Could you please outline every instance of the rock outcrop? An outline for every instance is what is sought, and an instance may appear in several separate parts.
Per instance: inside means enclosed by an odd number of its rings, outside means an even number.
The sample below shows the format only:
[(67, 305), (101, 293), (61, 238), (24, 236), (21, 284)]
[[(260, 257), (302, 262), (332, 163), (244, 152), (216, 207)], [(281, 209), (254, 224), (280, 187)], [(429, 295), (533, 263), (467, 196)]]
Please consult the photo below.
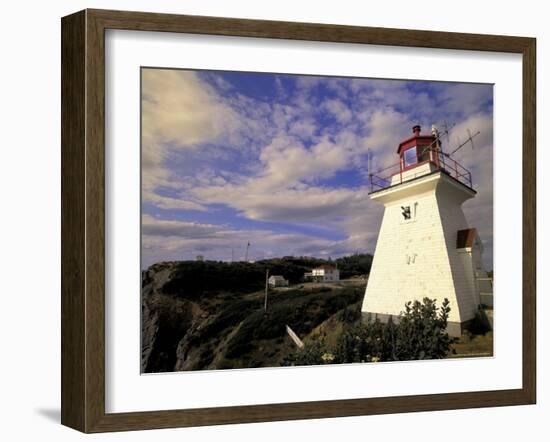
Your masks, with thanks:
[(300, 337), (307, 340), (308, 335), (330, 319), (331, 324), (340, 322), (344, 308), (353, 308), (358, 311), (364, 287), (361, 283), (323, 285), (317, 284), (305, 284), (286, 290), (275, 290), (270, 292), (268, 310), (264, 312), (264, 297), (265, 269), (262, 265), (203, 262), (167, 262), (153, 265), (142, 274), (142, 333), (141, 369), (143, 373), (214, 369), (281, 366), (290, 353), (297, 351), (295, 345), (286, 334), (286, 324), (290, 325)]

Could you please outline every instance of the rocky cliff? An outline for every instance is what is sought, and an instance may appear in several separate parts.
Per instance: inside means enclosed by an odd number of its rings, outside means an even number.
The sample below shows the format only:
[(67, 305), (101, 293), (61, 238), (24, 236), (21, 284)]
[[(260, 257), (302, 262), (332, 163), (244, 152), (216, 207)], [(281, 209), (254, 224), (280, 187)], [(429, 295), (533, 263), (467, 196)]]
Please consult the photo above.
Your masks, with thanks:
[[(343, 322), (357, 319), (365, 285), (361, 279), (339, 284), (298, 284), (286, 290), (270, 290), (268, 297), (268, 310), (264, 312), (264, 289), (266, 263), (166, 262), (153, 265), (142, 274), (142, 372), (162, 372), (192, 370), (281, 366), (289, 355), (298, 349), (285, 332), (286, 323), (305, 341), (320, 333), (330, 334), (341, 328)], [(293, 282), (306, 268), (287, 265), (281, 273)]]

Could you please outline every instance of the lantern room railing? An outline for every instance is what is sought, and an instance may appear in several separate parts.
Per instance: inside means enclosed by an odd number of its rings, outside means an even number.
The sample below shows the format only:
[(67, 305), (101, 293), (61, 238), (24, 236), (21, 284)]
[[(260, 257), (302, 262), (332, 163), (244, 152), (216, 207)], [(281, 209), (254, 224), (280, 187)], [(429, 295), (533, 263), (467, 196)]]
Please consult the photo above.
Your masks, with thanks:
[[(472, 189), (472, 181), (471, 172), (455, 160), (446, 154), (435, 148), (427, 148), (430, 154), (428, 160), (418, 162), (408, 168), (403, 168), (401, 163), (394, 164), (374, 174), (370, 174), (370, 193), (375, 192), (407, 182), (419, 177), (427, 175), (436, 171), (444, 172), (466, 186)], [(422, 169), (415, 172), (416, 167), (429, 163), (436, 168), (430, 171)]]

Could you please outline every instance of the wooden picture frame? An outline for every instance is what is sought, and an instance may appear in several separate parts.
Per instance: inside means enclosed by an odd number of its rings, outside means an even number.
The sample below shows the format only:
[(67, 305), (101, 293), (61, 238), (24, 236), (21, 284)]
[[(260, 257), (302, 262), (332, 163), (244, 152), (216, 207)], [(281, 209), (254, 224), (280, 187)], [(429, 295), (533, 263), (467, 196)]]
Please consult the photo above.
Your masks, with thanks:
[[(98, 432), (316, 418), (529, 404), (536, 401), (536, 167), (536, 42), (534, 38), (316, 24), (99, 10), (86, 10), (62, 18), (62, 402), (61, 419), (63, 424), (84, 432)], [(291, 403), (109, 414), (105, 412), (105, 159), (105, 29), (153, 31), (264, 38), (500, 52), (521, 54), (523, 67), (523, 299), (523, 384), (517, 389)]]

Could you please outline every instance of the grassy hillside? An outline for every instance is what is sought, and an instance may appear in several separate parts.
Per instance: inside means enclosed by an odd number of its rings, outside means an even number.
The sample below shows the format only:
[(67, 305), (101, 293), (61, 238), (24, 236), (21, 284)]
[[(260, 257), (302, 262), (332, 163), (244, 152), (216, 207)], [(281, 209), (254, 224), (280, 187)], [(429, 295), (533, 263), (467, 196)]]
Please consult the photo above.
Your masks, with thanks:
[[(187, 262), (160, 263), (153, 266), (143, 273), (142, 307), (142, 370), (146, 372), (279, 366), (296, 347), (285, 332), (287, 323), (303, 340), (317, 333), (325, 325), (359, 317), (360, 306), (365, 286), (365, 280), (335, 284), (299, 284), (287, 290), (270, 290), (267, 313), (264, 309), (265, 268), (270, 268), (270, 274), (280, 274), (294, 283), (299, 282), (305, 272), (325, 261), (289, 257), (253, 263)], [(358, 255), (342, 263), (349, 275), (358, 276), (368, 271), (366, 255)]]

